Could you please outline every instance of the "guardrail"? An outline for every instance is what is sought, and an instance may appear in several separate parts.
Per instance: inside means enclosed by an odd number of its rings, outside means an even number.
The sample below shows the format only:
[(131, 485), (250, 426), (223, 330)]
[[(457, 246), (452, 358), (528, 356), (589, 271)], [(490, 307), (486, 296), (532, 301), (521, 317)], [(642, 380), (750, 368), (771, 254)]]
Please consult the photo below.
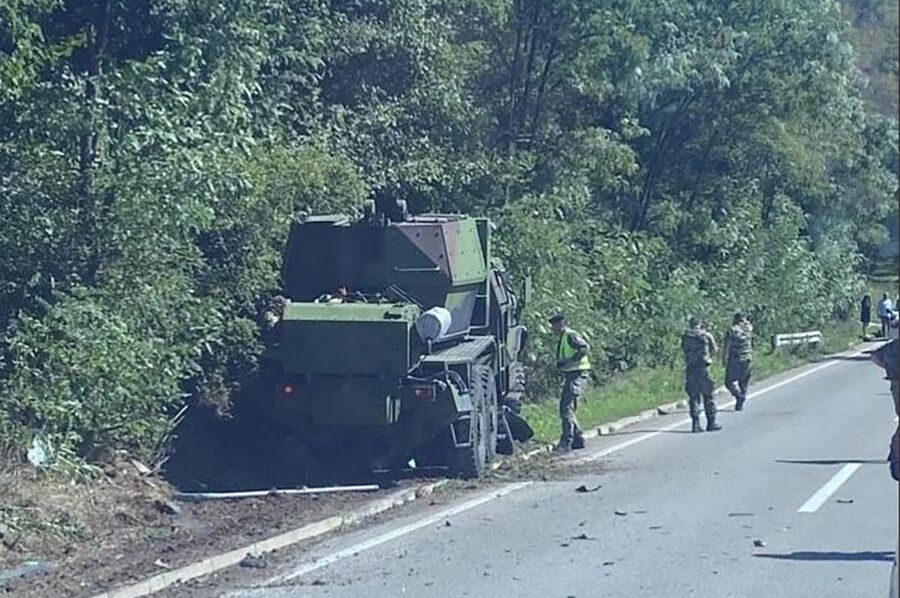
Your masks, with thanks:
[(822, 332), (817, 330), (813, 331), (795, 333), (774, 335), (771, 340), (773, 349), (785, 345), (812, 344), (818, 344), (823, 342)]

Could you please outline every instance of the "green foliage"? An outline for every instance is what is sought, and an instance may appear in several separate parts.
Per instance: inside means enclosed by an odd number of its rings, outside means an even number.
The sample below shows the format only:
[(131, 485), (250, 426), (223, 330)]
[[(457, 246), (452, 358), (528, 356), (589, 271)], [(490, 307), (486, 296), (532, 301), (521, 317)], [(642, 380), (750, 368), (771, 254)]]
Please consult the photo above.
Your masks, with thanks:
[[(3, 437), (16, 439), (28, 446), (22, 431), (35, 432), (50, 450), (51, 459), (56, 461), (70, 454), (90, 458), (105, 456), (113, 449), (125, 449), (143, 457), (158, 444), (167, 430), (167, 411), (182, 400), (181, 379), (192, 371), (195, 347), (207, 341), (199, 303), (182, 294), (175, 298), (183, 304), (168, 303), (165, 316), (175, 322), (193, 322), (193, 339), (184, 338), (183, 332), (166, 320), (159, 321), (158, 303), (166, 299), (151, 291), (130, 304), (121, 299), (77, 287), (69, 294), (57, 298), (41, 317), (21, 314), (10, 329), (7, 376), (0, 388), (0, 409), (5, 415)], [(156, 319), (157, 325), (142, 326)]]
[[(750, 310), (761, 337), (848, 316), (861, 288), (861, 277), (896, 220), (897, 121), (868, 112), (858, 62), (877, 84), (872, 47), (855, 54), (875, 16), (896, 19), (896, 12), (879, 0), (853, 3), (853, 29), (835, 2), (650, 3), (624, 0), (607, 3), (531, 0), (424, 0), (325, 2), (318, 0), (236, 0), (232, 2), (0, 0), (0, 282), (0, 431), (21, 455), (36, 435), (52, 443), (57, 460), (95, 459), (116, 448), (146, 454), (157, 449), (172, 414), (188, 399), (225, 408), (257, 372), (262, 347), (257, 310), (279, 286), (280, 255), (291, 218), (298, 212), (353, 212), (375, 191), (406, 199), (413, 210), (460, 211), (493, 216), (499, 224), (499, 250), (516, 277), (533, 276), (536, 293), (526, 317), (533, 332), (529, 363), (533, 396), (543, 396), (555, 383), (546, 317), (561, 308), (591, 343), (596, 376), (601, 383), (624, 371), (678, 364), (677, 339), (687, 317), (698, 312), (721, 334), (735, 309)], [(882, 66), (896, 78), (895, 59)]]

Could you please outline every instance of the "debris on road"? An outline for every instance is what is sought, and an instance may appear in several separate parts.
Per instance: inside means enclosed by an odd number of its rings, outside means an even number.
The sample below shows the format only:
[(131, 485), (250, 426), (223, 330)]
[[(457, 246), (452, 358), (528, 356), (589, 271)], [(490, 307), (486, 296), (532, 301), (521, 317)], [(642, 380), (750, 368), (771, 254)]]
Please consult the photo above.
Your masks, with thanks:
[(579, 534), (579, 535), (572, 537), (572, 540), (589, 541), (593, 541), (597, 538), (593, 538), (584, 533)]
[(451, 521), (447, 520), (444, 524), (444, 527), (451, 527), (452, 525)]
[(615, 562), (613, 561), (604, 561), (602, 564), (602, 566), (611, 566), (615, 564)]
[(766, 546), (766, 544), (763, 540), (759, 539), (754, 539), (753, 542), (754, 547), (761, 548)]
[(381, 488), (376, 484), (336, 486), (326, 487), (308, 487), (289, 489), (274, 489), (236, 492), (192, 493), (174, 493), (173, 497), (177, 500), (184, 502), (194, 502), (218, 500), (227, 500), (253, 498), (262, 498), (272, 496), (284, 496), (307, 495), (329, 494), (351, 492), (375, 492)]
[(852, 504), (854, 503), (854, 499), (837, 499), (836, 503), (843, 504)]
[(25, 561), (22, 565), (8, 569), (0, 569), (0, 590), (5, 589), (10, 582), (17, 580), (44, 574), (48, 572), (48, 567), (44, 562), (36, 560)]
[(614, 513), (617, 516), (627, 516), (629, 512), (620, 510), (615, 510)]
[(11, 550), (18, 544), (21, 534), (14, 530), (1, 524), (0, 525), (0, 544)]
[(157, 499), (154, 501), (154, 505), (158, 511), (164, 514), (169, 515), (177, 515), (181, 514), (182, 510), (180, 506), (170, 500)]
[(602, 488), (602, 483), (590, 488), (583, 484), (575, 488), (575, 492), (580, 493), (584, 493), (595, 492)]
[(171, 569), (171, 565), (167, 563), (161, 559), (157, 559), (154, 563), (155, 566), (164, 569)]
[(754, 513), (746, 512), (733, 512), (728, 514), (728, 517), (754, 517), (755, 515)]
[(663, 529), (663, 526), (659, 525), (654, 525), (649, 527), (649, 530), (654, 531)]
[(239, 564), (241, 567), (257, 569), (265, 569), (268, 565), (266, 559), (260, 556), (249, 554), (242, 559)]

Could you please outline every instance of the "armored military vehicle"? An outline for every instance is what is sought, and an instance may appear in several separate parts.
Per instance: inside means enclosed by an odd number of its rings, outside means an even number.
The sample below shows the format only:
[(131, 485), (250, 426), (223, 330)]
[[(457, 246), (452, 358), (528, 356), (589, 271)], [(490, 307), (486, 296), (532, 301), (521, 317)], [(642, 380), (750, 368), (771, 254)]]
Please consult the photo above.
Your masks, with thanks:
[(293, 224), (284, 258), (282, 276), (286, 298), (279, 313), (271, 317), (279, 373), (275, 390), (258, 405), (272, 423), (300, 440), (315, 460), (353, 470), (395, 471), (414, 461), (417, 467), (441, 467), (456, 477), (478, 477), (497, 453), (512, 453), (514, 436), (525, 438), (531, 432), (516, 414), (522, 390), (520, 356), (528, 332), (519, 320), (527, 289), (520, 302), (499, 262), (492, 258), (490, 221), (461, 215), (408, 215), (404, 201), (369, 201), (360, 220), (339, 216), (301, 217)]

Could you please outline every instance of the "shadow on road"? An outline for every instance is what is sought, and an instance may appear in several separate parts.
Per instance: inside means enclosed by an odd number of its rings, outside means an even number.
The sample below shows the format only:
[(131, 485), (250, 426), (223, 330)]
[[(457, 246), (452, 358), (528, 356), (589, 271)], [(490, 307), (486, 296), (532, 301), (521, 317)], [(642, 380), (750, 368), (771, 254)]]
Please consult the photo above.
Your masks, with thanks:
[(809, 460), (796, 460), (776, 459), (775, 463), (811, 465), (835, 465), (856, 463), (861, 464), (872, 464), (883, 465), (887, 463), (886, 459), (843, 459), (829, 460), (821, 459), (817, 460), (813, 459)]
[(757, 558), (764, 558), (778, 560), (801, 561), (840, 561), (863, 562), (867, 561), (886, 562), (893, 562), (894, 554), (892, 551), (880, 551), (842, 552), (822, 552), (800, 551), (784, 554), (754, 554), (753, 556)]
[(874, 351), (866, 351), (860, 355), (854, 355), (850, 356), (844, 355), (834, 355), (823, 358), (816, 362), (841, 361), (849, 361), (866, 362), (870, 361), (870, 354)]

